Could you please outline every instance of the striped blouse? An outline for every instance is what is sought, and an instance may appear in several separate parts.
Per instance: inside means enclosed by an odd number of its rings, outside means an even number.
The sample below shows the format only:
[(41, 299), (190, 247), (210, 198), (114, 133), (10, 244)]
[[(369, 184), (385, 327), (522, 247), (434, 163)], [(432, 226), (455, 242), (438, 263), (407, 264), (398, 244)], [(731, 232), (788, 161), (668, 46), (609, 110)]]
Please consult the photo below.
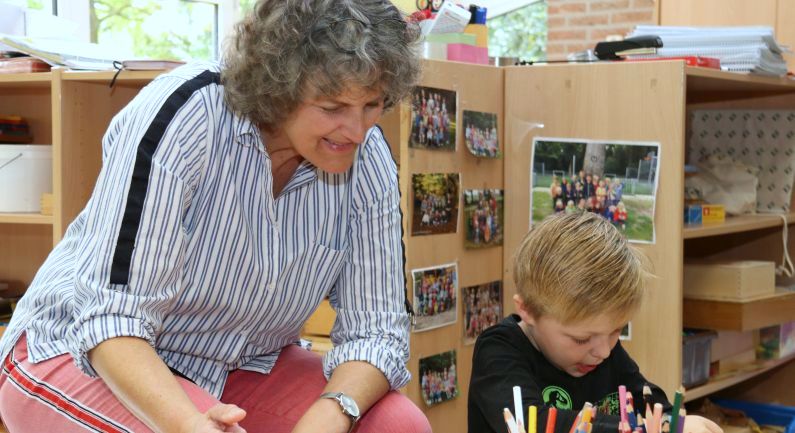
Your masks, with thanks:
[(255, 125), (231, 112), (224, 102), (217, 63), (197, 63), (181, 67), (152, 81), (113, 119), (103, 139), (103, 166), (90, 200), (44, 263), (18, 307), (0, 345), (4, 359), (22, 332), (26, 332), (30, 358), (35, 363), (69, 352), (85, 374), (96, 376), (85, 355), (101, 341), (120, 336), (145, 338), (168, 365), (220, 398), (228, 372), (239, 368), (268, 374), (284, 346), (296, 343), (303, 324), (326, 295), (338, 314), (332, 330), (333, 349), (324, 358), (324, 372), (328, 377), (338, 364), (353, 360), (368, 362), (383, 372), (393, 389), (404, 386), (411, 377), (407, 370), (409, 317), (406, 312), (397, 173), (386, 142), (378, 127), (369, 131), (350, 170), (342, 174), (327, 174), (304, 160), (278, 197), (272, 197), (272, 164)]

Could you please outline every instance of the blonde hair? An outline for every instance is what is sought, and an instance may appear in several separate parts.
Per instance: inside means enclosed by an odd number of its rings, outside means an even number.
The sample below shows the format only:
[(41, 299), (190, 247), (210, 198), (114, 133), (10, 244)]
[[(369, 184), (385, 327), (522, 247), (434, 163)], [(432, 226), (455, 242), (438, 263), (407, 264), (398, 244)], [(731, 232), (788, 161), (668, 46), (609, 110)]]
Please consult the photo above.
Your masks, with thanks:
[(514, 259), (514, 278), (520, 296), (529, 312), (536, 318), (548, 315), (564, 324), (576, 323), (604, 314), (616, 317), (617, 321), (630, 318), (641, 304), (644, 282), (648, 275), (642, 254), (630, 245), (622, 234), (609, 222), (600, 216), (589, 212), (576, 212), (569, 214), (554, 214), (536, 225), (524, 238)]

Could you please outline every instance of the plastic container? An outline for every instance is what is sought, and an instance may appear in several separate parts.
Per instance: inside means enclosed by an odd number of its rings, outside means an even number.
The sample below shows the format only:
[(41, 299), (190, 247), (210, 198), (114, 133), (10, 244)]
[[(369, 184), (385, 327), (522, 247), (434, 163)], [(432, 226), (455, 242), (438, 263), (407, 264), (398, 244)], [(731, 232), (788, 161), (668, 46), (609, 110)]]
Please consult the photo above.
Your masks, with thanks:
[(767, 425), (783, 427), (785, 433), (795, 433), (795, 407), (770, 404), (755, 403), (742, 401), (726, 400), (715, 400), (714, 403), (725, 408), (739, 410), (743, 411), (746, 415), (754, 420), (758, 425)]
[(40, 200), (43, 193), (52, 192), (52, 145), (18, 145), (0, 145), (0, 212), (26, 212), (39, 213), (41, 208)]
[(709, 377), (711, 354), (711, 343), (713, 339), (717, 338), (717, 334), (713, 331), (685, 330), (683, 338), (682, 383), (685, 388), (688, 388), (702, 384), (708, 381)]

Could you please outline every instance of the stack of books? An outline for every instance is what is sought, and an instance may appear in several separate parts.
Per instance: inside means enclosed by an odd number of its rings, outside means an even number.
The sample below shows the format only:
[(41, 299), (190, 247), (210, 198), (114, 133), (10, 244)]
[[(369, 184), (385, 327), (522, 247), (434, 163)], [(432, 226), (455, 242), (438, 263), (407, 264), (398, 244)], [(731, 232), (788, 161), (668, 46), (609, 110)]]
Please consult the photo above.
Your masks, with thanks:
[(655, 35), (663, 40), (663, 47), (657, 49), (655, 54), (641, 54), (628, 56), (632, 59), (672, 58), (695, 56), (719, 59), (721, 70), (752, 73), (765, 75), (782, 76), (787, 74), (787, 66), (782, 54), (790, 50), (775, 40), (773, 29), (765, 26), (745, 27), (687, 27), (640, 25), (628, 36)]

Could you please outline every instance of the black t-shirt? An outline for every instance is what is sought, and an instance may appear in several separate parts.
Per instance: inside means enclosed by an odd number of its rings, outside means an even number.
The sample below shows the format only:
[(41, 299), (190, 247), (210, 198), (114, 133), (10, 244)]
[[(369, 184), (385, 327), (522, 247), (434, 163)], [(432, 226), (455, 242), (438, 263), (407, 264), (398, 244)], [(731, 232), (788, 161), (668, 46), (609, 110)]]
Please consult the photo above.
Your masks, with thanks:
[(552, 365), (533, 345), (518, 325), (520, 317), (513, 315), (483, 332), (477, 340), (474, 351), (468, 403), (468, 433), (504, 433), (506, 428), (503, 416), (503, 408), (514, 409), (512, 387), (521, 385), (523, 401), (523, 416), (527, 419), (527, 406), (534, 405), (538, 407), (538, 432), (545, 432), (547, 409), (554, 405), (558, 410), (555, 433), (568, 433), (578, 413), (586, 402), (595, 404), (598, 414), (594, 421), (592, 433), (615, 433), (618, 429), (619, 416), (618, 387), (623, 384), (634, 397), (635, 411), (644, 409), (642, 391), (644, 385), (649, 385), (652, 391), (651, 403), (662, 403), (665, 411), (670, 411), (670, 405), (663, 391), (657, 386), (647, 382), (640, 372), (638, 367), (619, 343), (596, 369), (582, 377), (576, 378)]

